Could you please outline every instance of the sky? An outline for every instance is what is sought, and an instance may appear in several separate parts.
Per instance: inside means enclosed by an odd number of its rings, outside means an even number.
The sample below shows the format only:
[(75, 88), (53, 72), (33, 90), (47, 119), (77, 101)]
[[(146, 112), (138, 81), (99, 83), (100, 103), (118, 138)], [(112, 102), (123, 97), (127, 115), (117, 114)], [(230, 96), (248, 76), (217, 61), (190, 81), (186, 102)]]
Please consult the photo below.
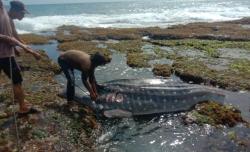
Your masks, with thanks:
[[(71, 0), (73, 1), (67, 0), (19, 0), (25, 3), (26, 4), (51, 4), (66, 3), (77, 3), (92, 2), (105, 2), (109, 1), (107, 2), (123, 1), (133, 1), (131, 0)], [(7, 4), (12, 0), (1, 0), (6, 4)]]

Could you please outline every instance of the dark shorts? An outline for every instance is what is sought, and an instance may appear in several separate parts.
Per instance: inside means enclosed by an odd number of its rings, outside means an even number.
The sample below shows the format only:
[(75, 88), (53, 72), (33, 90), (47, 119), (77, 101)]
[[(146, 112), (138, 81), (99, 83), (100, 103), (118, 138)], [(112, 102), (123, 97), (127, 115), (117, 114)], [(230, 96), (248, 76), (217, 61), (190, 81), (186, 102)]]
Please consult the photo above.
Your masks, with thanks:
[(59, 57), (58, 60), (58, 62), (61, 68), (67, 79), (67, 89), (66, 93), (67, 95), (67, 99), (68, 101), (72, 101), (74, 99), (75, 93), (75, 84), (74, 69), (64, 60), (60, 58), (62, 57)]
[[(13, 57), (10, 58), (12, 59), (8, 58), (0, 58), (0, 72), (3, 71), (10, 79), (12, 76), (12, 80), (13, 84), (21, 84), (23, 80), (21, 75), (21, 71), (19, 67), (16, 62), (15, 58)], [(11, 64), (12, 65), (12, 67), (11, 69), (10, 66)], [(10, 65), (10, 60), (11, 62), (11, 63)], [(11, 71), (12, 68), (12, 72)]]

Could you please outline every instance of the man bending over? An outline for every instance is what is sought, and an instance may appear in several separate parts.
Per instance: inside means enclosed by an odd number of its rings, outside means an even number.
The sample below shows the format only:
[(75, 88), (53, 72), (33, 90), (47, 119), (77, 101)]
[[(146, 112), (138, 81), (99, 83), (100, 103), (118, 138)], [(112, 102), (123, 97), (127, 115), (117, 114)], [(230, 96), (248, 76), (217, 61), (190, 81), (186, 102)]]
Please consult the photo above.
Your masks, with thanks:
[(98, 93), (96, 88), (97, 86), (95, 77), (94, 72), (96, 67), (104, 65), (110, 62), (110, 58), (105, 58), (104, 55), (98, 52), (92, 55), (88, 55), (87, 53), (81, 51), (75, 50), (69, 50), (59, 56), (58, 61), (58, 62), (64, 73), (67, 79), (67, 99), (70, 103), (73, 99), (75, 94), (74, 69), (76, 69), (82, 72), (81, 76), (83, 84), (86, 87), (90, 94), (91, 99), (95, 101), (98, 97)]

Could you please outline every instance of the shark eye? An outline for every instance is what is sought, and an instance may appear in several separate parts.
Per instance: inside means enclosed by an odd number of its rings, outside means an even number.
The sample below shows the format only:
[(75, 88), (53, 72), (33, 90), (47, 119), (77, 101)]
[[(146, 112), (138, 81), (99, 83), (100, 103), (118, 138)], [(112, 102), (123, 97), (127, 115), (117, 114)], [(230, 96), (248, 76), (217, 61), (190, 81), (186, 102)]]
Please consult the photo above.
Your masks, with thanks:
[(122, 94), (117, 94), (116, 97), (115, 101), (118, 102), (123, 102), (124, 99)]

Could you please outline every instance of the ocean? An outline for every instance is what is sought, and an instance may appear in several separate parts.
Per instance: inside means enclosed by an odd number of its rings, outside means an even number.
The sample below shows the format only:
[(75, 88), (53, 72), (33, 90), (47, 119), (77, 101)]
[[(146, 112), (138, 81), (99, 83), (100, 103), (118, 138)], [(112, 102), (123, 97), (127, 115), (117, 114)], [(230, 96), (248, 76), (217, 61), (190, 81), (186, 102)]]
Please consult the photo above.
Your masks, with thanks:
[(192, 22), (205, 22), (222, 21), (239, 19), (243, 17), (250, 17), (250, 0), (152, 0), (136, 0), (130, 1), (126, 0), (117, 2), (110, 0), (105, 1), (107, 2), (93, 2), (89, 1), (84, 3), (72, 4), (53, 4), (31, 5), (26, 5), (31, 14), (27, 14), (25, 18), (21, 21), (16, 21), (16, 25), (19, 33), (37, 33), (45, 31), (53, 31), (58, 27), (64, 25), (75, 25), (83, 27), (91, 28), (95, 27), (114, 28), (148, 27), (158, 26), (159, 27), (167, 27), (178, 24), (184, 24)]

